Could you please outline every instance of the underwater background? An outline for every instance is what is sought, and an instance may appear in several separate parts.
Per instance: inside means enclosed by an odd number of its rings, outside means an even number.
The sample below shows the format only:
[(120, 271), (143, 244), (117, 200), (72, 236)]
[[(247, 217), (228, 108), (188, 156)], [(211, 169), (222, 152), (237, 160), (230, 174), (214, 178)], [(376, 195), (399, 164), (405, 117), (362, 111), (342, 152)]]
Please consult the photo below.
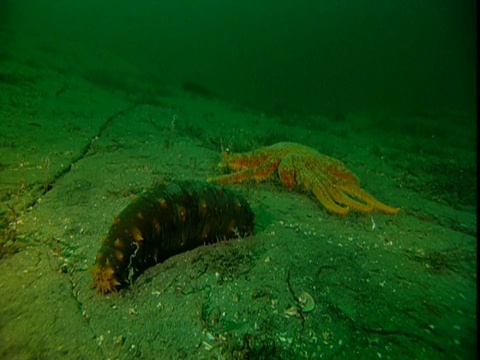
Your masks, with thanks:
[[(476, 2), (451, 0), (397, 1), (290, 1), (144, 0), (138, 1), (2, 0), (0, 8), (0, 359), (439, 359), (475, 359), (477, 355), (477, 107)], [(215, 206), (215, 188), (207, 182), (224, 182), (231, 192), (218, 216), (229, 233), (218, 242), (186, 251), (179, 246), (169, 258), (145, 269), (134, 268), (132, 261), (159, 255), (136, 253), (152, 231), (143, 221), (147, 216), (160, 236), (154, 252), (165, 242), (182, 245), (184, 233), (204, 236), (215, 222), (196, 225), (186, 222), (198, 206)], [(161, 219), (148, 205), (134, 216), (146, 193), (171, 212)], [(248, 231), (241, 233), (229, 217), (248, 213)], [(236, 199), (248, 202), (255, 217), (253, 226), (248, 212), (234, 214)], [(125, 273), (111, 280), (112, 262), (124, 264)], [(160, 230), (167, 220), (177, 221), (175, 231)], [(121, 225), (119, 238), (107, 238)], [(160, 189), (173, 200), (162, 202)]]
[[(40, 41), (78, 43), (92, 53), (95, 63), (100, 50), (110, 52), (139, 69), (141, 74), (160, 84), (175, 86), (185, 82), (202, 84), (224, 100), (266, 111), (295, 112), (300, 111), (327, 114), (335, 114), (356, 111), (388, 111), (402, 114), (451, 110), (475, 111), (476, 51), (475, 1), (442, 1), (428, 0), (419, 2), (387, 1), (380, 3), (373, 1), (230, 1), (142, 1), (133, 3), (125, 1), (20, 1), (3, 1), (2, 25), (13, 32), (33, 35)], [(82, 66), (95, 66), (91, 62)]]

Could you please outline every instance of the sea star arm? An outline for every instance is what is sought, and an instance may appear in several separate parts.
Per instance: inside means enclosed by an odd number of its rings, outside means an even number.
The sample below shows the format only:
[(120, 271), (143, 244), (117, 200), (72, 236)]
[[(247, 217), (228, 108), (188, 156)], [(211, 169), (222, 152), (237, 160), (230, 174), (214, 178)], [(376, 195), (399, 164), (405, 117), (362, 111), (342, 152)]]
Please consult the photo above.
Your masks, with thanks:
[(254, 180), (260, 182), (268, 179), (278, 166), (276, 162), (268, 162), (260, 166), (252, 168), (246, 168), (245, 170), (237, 171), (237, 172), (213, 178), (209, 178), (207, 182), (212, 182), (220, 184), (235, 183), (241, 183), (248, 180)]
[[(290, 154), (283, 159), (279, 166), (278, 170), (279, 176), (283, 184), (289, 188), (296, 186), (300, 186), (304, 189), (313, 193), (318, 200), (323, 205), (331, 212), (343, 215), (347, 214), (350, 206), (358, 210), (369, 211), (374, 209), (351, 199), (338, 190), (326, 174), (319, 171), (313, 171), (312, 167), (307, 163), (297, 154)], [(303, 171), (298, 171), (299, 168)], [(347, 205), (346, 207), (341, 205)]]
[(282, 159), (278, 167), (278, 173), (280, 180), (287, 188), (291, 189), (297, 185), (298, 185), (301, 180), (301, 173), (297, 170), (298, 168), (295, 163), (299, 160), (299, 156), (295, 154), (289, 154)]
[(334, 202), (329, 194), (323, 186), (319, 184), (319, 185), (315, 186), (312, 190), (313, 193), (320, 203), (328, 210), (334, 213), (342, 215), (347, 215), (349, 211), (349, 207), (344, 207)]
[(365, 202), (366, 203), (372, 205), (374, 209), (375, 209), (388, 214), (397, 214), (400, 209), (391, 207), (384, 204), (376, 199), (371, 195), (364, 190), (359, 187), (350, 187), (339, 185), (345, 193)]
[(363, 203), (356, 200), (348, 196), (342, 191), (341, 191), (335, 186), (328, 186), (327, 189), (331, 196), (334, 201), (340, 204), (346, 205), (352, 210), (368, 213), (374, 210), (374, 206), (369, 203)]
[(223, 156), (222, 166), (227, 167), (233, 171), (238, 171), (252, 169), (256, 169), (262, 166), (266, 163), (271, 161), (271, 155), (264, 151), (260, 151), (259, 150), (246, 153), (241, 153), (233, 154), (225, 152)]

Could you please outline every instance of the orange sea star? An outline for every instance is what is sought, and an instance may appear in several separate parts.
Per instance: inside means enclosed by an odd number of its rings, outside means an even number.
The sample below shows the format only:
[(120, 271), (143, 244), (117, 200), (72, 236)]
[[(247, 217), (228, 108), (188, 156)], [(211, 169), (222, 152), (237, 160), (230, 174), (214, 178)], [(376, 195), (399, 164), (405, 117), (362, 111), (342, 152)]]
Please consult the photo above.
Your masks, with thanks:
[(221, 184), (232, 183), (241, 183), (248, 180), (263, 181), (276, 174), (282, 183), (288, 188), (301, 188), (314, 194), (317, 199), (330, 211), (337, 214), (346, 215), (350, 209), (365, 213), (377, 210), (389, 214), (397, 214), (400, 209), (388, 206), (380, 202), (360, 187), (358, 178), (347, 169), (343, 162), (322, 154), (311, 148), (300, 144), (288, 142), (281, 142), (270, 146), (261, 148), (247, 153), (231, 154), (225, 154), (221, 165), (228, 167), (233, 173), (209, 179), (209, 181)]

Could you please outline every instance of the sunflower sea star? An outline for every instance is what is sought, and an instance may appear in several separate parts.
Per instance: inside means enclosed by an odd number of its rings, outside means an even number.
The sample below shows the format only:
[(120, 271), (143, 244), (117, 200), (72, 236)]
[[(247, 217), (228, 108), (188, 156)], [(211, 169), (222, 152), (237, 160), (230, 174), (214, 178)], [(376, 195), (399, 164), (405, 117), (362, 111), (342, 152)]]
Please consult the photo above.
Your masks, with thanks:
[(397, 214), (400, 209), (388, 206), (377, 200), (371, 195), (361, 188), (357, 177), (347, 169), (343, 162), (322, 154), (315, 150), (304, 145), (288, 142), (281, 142), (276, 144), (245, 153), (233, 154), (224, 154), (224, 160), (218, 165), (229, 168), (233, 173), (209, 179), (208, 181), (220, 184), (235, 183), (241, 183), (249, 180), (264, 181), (276, 174), (286, 188), (298, 188), (303, 189), (314, 194), (318, 201), (330, 211), (337, 214), (346, 215), (351, 210), (367, 213), (375, 210), (389, 214)]

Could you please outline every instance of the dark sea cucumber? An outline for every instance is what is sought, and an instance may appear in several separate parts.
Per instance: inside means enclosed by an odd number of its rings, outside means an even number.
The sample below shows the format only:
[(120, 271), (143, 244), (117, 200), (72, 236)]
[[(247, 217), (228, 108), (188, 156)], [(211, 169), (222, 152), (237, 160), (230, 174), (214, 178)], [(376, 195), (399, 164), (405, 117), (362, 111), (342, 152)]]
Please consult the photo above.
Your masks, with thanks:
[(147, 268), (172, 256), (204, 244), (209, 244), (220, 240), (253, 234), (254, 226), (254, 215), (247, 201), (241, 196), (222, 186), (206, 183), (190, 182), (175, 182), (159, 184), (149, 191), (141, 195), (126, 207), (115, 219), (103, 241), (92, 271), (94, 283), (99, 293), (103, 294), (114, 291), (131, 283)]

